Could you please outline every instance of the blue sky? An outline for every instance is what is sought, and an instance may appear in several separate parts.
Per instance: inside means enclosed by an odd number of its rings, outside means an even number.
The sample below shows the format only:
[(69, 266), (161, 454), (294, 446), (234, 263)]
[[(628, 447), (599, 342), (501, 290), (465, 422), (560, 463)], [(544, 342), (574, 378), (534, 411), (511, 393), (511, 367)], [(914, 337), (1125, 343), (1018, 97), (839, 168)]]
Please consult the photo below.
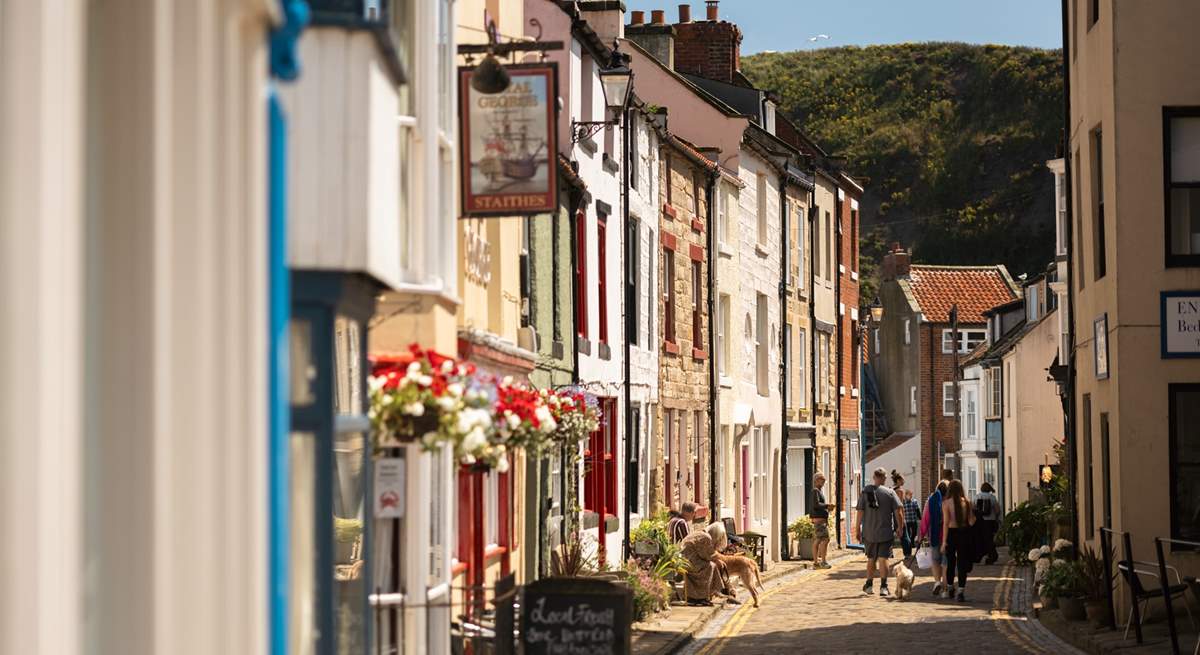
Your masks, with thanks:
[[(722, 0), (720, 4), (721, 17), (739, 24), (744, 34), (743, 55), (767, 50), (786, 51), (824, 47), (930, 41), (956, 41), (1056, 48), (1061, 46), (1060, 1), (1054, 0)], [(679, 0), (626, 0), (627, 10), (646, 10), (646, 21), (650, 20), (650, 9), (665, 9), (668, 22), (677, 21)], [(702, 19), (706, 13), (704, 0), (690, 0), (693, 18)], [(831, 38), (810, 42), (809, 38), (823, 33)]]

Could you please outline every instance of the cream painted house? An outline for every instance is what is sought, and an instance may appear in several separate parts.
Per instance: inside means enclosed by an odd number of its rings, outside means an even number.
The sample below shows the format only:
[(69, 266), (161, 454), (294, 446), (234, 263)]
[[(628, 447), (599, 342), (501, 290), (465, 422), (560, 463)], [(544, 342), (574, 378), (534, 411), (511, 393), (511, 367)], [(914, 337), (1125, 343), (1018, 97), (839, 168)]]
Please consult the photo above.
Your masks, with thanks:
[[(1190, 0), (1166, 0), (1150, 3), (1129, 0), (1068, 3), (1070, 106), (1068, 174), (1071, 206), (1070, 295), (1073, 314), (1073, 427), (1080, 540), (1095, 547), (1101, 526), (1131, 533), (1135, 558), (1153, 559), (1155, 536), (1200, 541), (1200, 494), (1197, 487), (1200, 441), (1200, 344), (1196, 343), (1192, 312), (1200, 298), (1200, 97), (1200, 80), (1194, 73), (1200, 45), (1191, 26), (1200, 24), (1200, 5)], [(1200, 559), (1168, 550), (1169, 560), (1186, 575), (1200, 573)]]

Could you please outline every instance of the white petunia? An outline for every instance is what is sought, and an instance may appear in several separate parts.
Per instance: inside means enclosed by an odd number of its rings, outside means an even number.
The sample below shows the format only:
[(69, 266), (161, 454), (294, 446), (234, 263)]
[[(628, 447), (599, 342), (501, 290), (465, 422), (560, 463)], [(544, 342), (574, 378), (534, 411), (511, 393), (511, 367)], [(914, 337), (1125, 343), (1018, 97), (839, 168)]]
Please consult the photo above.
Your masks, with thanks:
[(496, 471), (499, 473), (506, 473), (509, 469), (509, 463), (507, 457), (501, 457), (498, 461), (496, 465)]
[(436, 401), (440, 409), (445, 412), (451, 411), (455, 406), (457, 401), (453, 398), (446, 396), (442, 396)]
[(455, 368), (455, 366), (453, 362), (449, 360), (445, 360), (441, 366), (441, 372), (444, 374), (449, 374), (453, 372)]
[(424, 404), (418, 401), (415, 401), (404, 406), (403, 411), (405, 414), (417, 417), (423, 416), (425, 412), (425, 408)]
[(411, 362), (407, 368), (407, 376), (413, 377), (419, 376), (422, 372), (422, 365), (418, 362)]
[(558, 427), (548, 407), (542, 406), (537, 408), (535, 413), (542, 431), (547, 433), (552, 432)]
[(520, 427), (521, 423), (521, 418), (507, 410), (505, 412), (507, 424), (510, 430), (515, 430)]
[(476, 428), (469, 431), (464, 437), (462, 443), (463, 449), (468, 452), (474, 452), (486, 445), (488, 439), (481, 428)]
[(464, 386), (460, 383), (453, 383), (447, 386), (447, 393), (452, 396), (459, 397), (463, 396), (464, 390)]
[(501, 386), (507, 387), (512, 386), (513, 382), (513, 378), (510, 376), (505, 376), (501, 382)]
[(422, 375), (417, 377), (417, 381), (421, 386), (426, 387), (430, 386), (433, 380), (431, 376), (426, 375)]

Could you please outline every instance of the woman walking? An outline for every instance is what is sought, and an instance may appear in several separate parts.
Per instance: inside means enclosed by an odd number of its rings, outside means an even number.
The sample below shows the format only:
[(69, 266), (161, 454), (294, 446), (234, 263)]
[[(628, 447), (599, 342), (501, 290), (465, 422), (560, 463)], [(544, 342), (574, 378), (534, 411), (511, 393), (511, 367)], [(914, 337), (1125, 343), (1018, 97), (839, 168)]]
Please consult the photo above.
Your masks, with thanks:
[(977, 520), (982, 522), (981, 526), (982, 532), (981, 537), (984, 541), (980, 546), (980, 553), (986, 557), (985, 564), (990, 565), (996, 562), (999, 556), (995, 544), (995, 536), (998, 531), (1001, 517), (999, 500), (995, 495), (993, 486), (989, 482), (985, 482), (980, 486), (981, 492), (976, 496), (975, 509)]
[(946, 557), (946, 574), (947, 598), (955, 595), (955, 575), (957, 571), (957, 600), (965, 603), (965, 587), (967, 583), (967, 576), (973, 565), (975, 550), (971, 530), (976, 521), (970, 501), (966, 497), (961, 480), (950, 480), (946, 497), (942, 505), (942, 533), (941, 548)]
[(921, 519), (919, 535), (921, 539), (928, 538), (931, 548), (931, 571), (935, 584), (933, 590), (934, 596), (942, 596), (943, 586), (945, 556), (941, 548), (943, 532), (942, 527), (942, 511), (943, 501), (948, 489), (948, 480), (942, 480), (927, 500)]

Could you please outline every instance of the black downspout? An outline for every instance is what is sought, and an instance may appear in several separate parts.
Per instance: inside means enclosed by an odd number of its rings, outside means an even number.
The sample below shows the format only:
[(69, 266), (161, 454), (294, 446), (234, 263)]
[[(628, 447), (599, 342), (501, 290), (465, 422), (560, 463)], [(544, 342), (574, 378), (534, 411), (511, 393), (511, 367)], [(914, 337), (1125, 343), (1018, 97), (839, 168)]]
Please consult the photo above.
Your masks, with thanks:
[[(634, 476), (630, 445), (633, 432), (631, 394), (631, 367), (630, 363), (631, 351), (630, 329), (637, 307), (636, 298), (632, 297), (630, 281), (626, 280), (624, 284), (625, 290), (625, 324), (623, 332), (624, 350), (623, 372), (624, 388), (624, 428), (625, 478), (623, 560), (628, 561), (631, 553), (630, 535), (631, 503), (630, 492)], [(621, 195), (622, 201), (623, 226), (622, 233), (624, 240), (628, 240), (630, 219), (629, 205), (630, 169), (632, 165), (629, 159), (630, 147), (630, 138), (637, 138), (633, 131), (633, 110), (627, 107), (625, 110), (622, 149), (622, 168), (623, 182)], [(624, 243), (621, 251), (622, 271), (623, 277), (629, 275), (629, 243)]]
[(841, 339), (844, 325), (843, 311), (841, 305), (842, 230), (841, 226), (842, 200), (835, 195), (835, 206), (834, 225), (835, 245), (834, 288), (835, 298), (834, 302), (837, 344), (837, 365), (835, 397), (835, 429), (837, 458), (836, 463), (838, 486), (836, 495), (838, 511), (837, 518), (837, 532), (840, 539), (843, 535), (843, 517), (846, 511), (844, 493), (846, 487), (843, 466), (843, 442), (840, 423), (843, 381), (843, 343)]
[(790, 209), (788, 205), (786, 192), (789, 181), (785, 164), (779, 187), (781, 218), (781, 272), (779, 284), (779, 295), (781, 315), (780, 328), (781, 359), (779, 368), (781, 405), (781, 449), (780, 488), (780, 548), (781, 558), (785, 560), (790, 559), (787, 525), (788, 507), (787, 502), (788, 412), (788, 366), (791, 354), (791, 344), (788, 338), (788, 260)]
[(930, 335), (928, 339), (929, 363), (929, 407), (925, 408), (930, 417), (930, 437), (931, 459), (934, 465), (930, 481), (930, 494), (940, 480), (941, 464), (938, 460), (937, 450), (938, 444), (936, 436), (936, 418), (940, 409), (936, 409), (936, 382), (934, 378), (935, 363), (934, 358), (934, 349), (933, 326), (929, 324)]
[[(1066, 227), (1067, 279), (1068, 342), (1070, 351), (1067, 358), (1068, 376), (1066, 393), (1068, 394), (1067, 429), (1068, 456), (1070, 460), (1069, 493), (1071, 501), (1071, 527), (1073, 543), (1079, 544), (1079, 525), (1077, 509), (1077, 426), (1075, 395), (1075, 383), (1076, 375), (1074, 346), (1075, 342), (1074, 264), (1072, 260), (1074, 235), (1072, 231), (1073, 221), (1072, 163), (1070, 142), (1071, 126), (1071, 96), (1069, 51), (1072, 46), (1070, 40), (1068, 0), (1062, 0), (1062, 47), (1064, 90), (1064, 192), (1067, 215)], [(1083, 419), (1090, 421), (1090, 416)]]
[(709, 405), (710, 409), (709, 424), (709, 502), (710, 522), (720, 519), (718, 508), (717, 470), (719, 406), (717, 392), (719, 385), (719, 374), (717, 368), (716, 320), (720, 320), (715, 311), (716, 279), (716, 267), (719, 256), (717, 252), (717, 238), (714, 227), (714, 201), (721, 201), (717, 189), (720, 173), (714, 168), (710, 174), (706, 192), (707, 201), (706, 216), (708, 269), (707, 274), (708, 290), (706, 303), (709, 319), (708, 330), (709, 358)]

